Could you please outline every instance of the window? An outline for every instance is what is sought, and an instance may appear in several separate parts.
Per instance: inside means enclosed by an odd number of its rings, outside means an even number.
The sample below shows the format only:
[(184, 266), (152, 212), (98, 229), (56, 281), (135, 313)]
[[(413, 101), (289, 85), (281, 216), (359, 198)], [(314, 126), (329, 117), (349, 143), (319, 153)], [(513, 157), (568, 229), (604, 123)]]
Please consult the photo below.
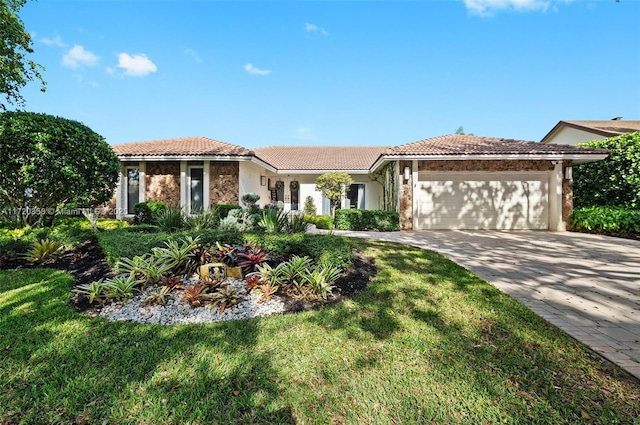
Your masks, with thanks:
[(353, 209), (365, 209), (365, 184), (352, 184), (349, 189), (347, 196), (348, 203), (347, 207)]
[(293, 211), (297, 211), (299, 208), (299, 182), (293, 180), (290, 184), (291, 204), (291, 205), (290, 209)]
[(127, 214), (134, 214), (134, 207), (139, 201), (140, 192), (139, 169), (137, 168), (127, 168), (127, 181), (126, 185), (127, 193)]
[(190, 209), (190, 213), (195, 213), (204, 209), (204, 172), (203, 168), (197, 168), (193, 167), (195, 168), (190, 168), (190, 197), (189, 201)]

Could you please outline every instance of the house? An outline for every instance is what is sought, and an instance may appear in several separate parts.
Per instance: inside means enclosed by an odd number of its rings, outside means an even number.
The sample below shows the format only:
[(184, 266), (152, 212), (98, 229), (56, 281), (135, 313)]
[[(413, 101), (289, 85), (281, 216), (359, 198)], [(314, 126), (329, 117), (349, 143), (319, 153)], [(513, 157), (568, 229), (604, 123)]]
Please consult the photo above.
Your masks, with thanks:
[(594, 140), (599, 140), (627, 133), (640, 131), (640, 120), (622, 120), (618, 118), (610, 120), (589, 120), (567, 121), (560, 121), (542, 138), (541, 143), (574, 145)]
[(122, 144), (113, 147), (122, 164), (119, 182), (113, 202), (120, 219), (130, 216), (136, 203), (148, 200), (162, 201), (172, 206), (181, 207), (188, 213), (219, 203), (237, 203), (244, 193), (258, 193), (261, 197), (260, 204), (275, 203), (287, 210), (302, 210), (306, 197), (312, 197), (319, 213), (329, 213), (328, 201), (315, 191), (315, 179), (321, 174), (332, 171), (343, 171), (351, 175), (354, 181), (341, 208), (392, 209), (400, 212), (401, 229), (538, 229), (563, 230), (572, 208), (571, 168), (573, 164), (603, 159), (609, 154), (606, 150), (465, 135), (448, 135), (393, 147), (354, 146), (350, 147), (272, 146), (253, 150), (203, 137), (192, 137)]

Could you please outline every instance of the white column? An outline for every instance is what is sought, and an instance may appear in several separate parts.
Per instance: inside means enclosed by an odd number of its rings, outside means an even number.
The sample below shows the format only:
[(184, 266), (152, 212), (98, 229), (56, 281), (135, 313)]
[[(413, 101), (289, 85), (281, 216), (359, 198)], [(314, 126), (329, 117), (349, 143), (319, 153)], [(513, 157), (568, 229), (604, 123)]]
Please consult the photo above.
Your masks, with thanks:
[(125, 167), (123, 163), (120, 163), (120, 169), (117, 187), (116, 188), (116, 219), (123, 219), (124, 215), (123, 210), (125, 206), (125, 203), (123, 199), (125, 191), (123, 186), (126, 184), (125, 171)]
[(563, 177), (562, 172), (562, 161), (553, 161), (554, 167), (553, 171), (551, 171), (549, 182), (549, 230), (554, 231), (562, 231), (566, 230), (562, 219), (562, 181)]
[(183, 208), (186, 213), (188, 213), (188, 193), (187, 182), (188, 184), (187, 175), (187, 161), (180, 161), (180, 207)]
[(204, 161), (203, 172), (203, 207), (206, 211), (210, 206), (210, 163), (209, 159)]
[(140, 161), (139, 164), (139, 202), (145, 202), (146, 200), (146, 161)]

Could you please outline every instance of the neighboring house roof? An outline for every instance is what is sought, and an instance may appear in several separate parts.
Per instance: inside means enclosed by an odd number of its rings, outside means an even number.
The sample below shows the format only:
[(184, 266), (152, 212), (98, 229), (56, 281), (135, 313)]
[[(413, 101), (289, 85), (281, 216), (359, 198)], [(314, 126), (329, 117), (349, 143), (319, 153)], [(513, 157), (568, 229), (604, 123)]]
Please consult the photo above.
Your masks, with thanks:
[(313, 171), (322, 172), (331, 170), (336, 171), (368, 171), (384, 151), (390, 148), (386, 146), (272, 146), (253, 150), (256, 157), (272, 166), (280, 172), (287, 171)]
[(558, 131), (563, 127), (568, 127), (588, 132), (602, 136), (609, 137), (617, 136), (623, 134), (640, 131), (640, 120), (622, 120), (615, 119), (611, 120), (582, 120), (560, 121), (541, 139), (541, 143), (548, 143)]
[(186, 137), (182, 138), (178, 138), (141, 142), (128, 143), (119, 145), (112, 146), (112, 148), (119, 157), (145, 157), (150, 156), (155, 157), (159, 156), (166, 157), (199, 156), (251, 156), (253, 152), (242, 147), (203, 137)]

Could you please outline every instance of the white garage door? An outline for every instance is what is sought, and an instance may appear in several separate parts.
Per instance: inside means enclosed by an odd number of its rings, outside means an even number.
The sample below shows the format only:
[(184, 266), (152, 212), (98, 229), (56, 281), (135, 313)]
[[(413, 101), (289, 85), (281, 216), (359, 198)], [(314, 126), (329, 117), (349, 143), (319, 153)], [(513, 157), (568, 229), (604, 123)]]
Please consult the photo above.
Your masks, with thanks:
[(419, 179), (413, 196), (417, 207), (416, 230), (434, 229), (548, 229), (548, 188), (549, 174), (545, 172), (535, 173), (486, 173), (482, 172), (448, 173), (419, 173)]

